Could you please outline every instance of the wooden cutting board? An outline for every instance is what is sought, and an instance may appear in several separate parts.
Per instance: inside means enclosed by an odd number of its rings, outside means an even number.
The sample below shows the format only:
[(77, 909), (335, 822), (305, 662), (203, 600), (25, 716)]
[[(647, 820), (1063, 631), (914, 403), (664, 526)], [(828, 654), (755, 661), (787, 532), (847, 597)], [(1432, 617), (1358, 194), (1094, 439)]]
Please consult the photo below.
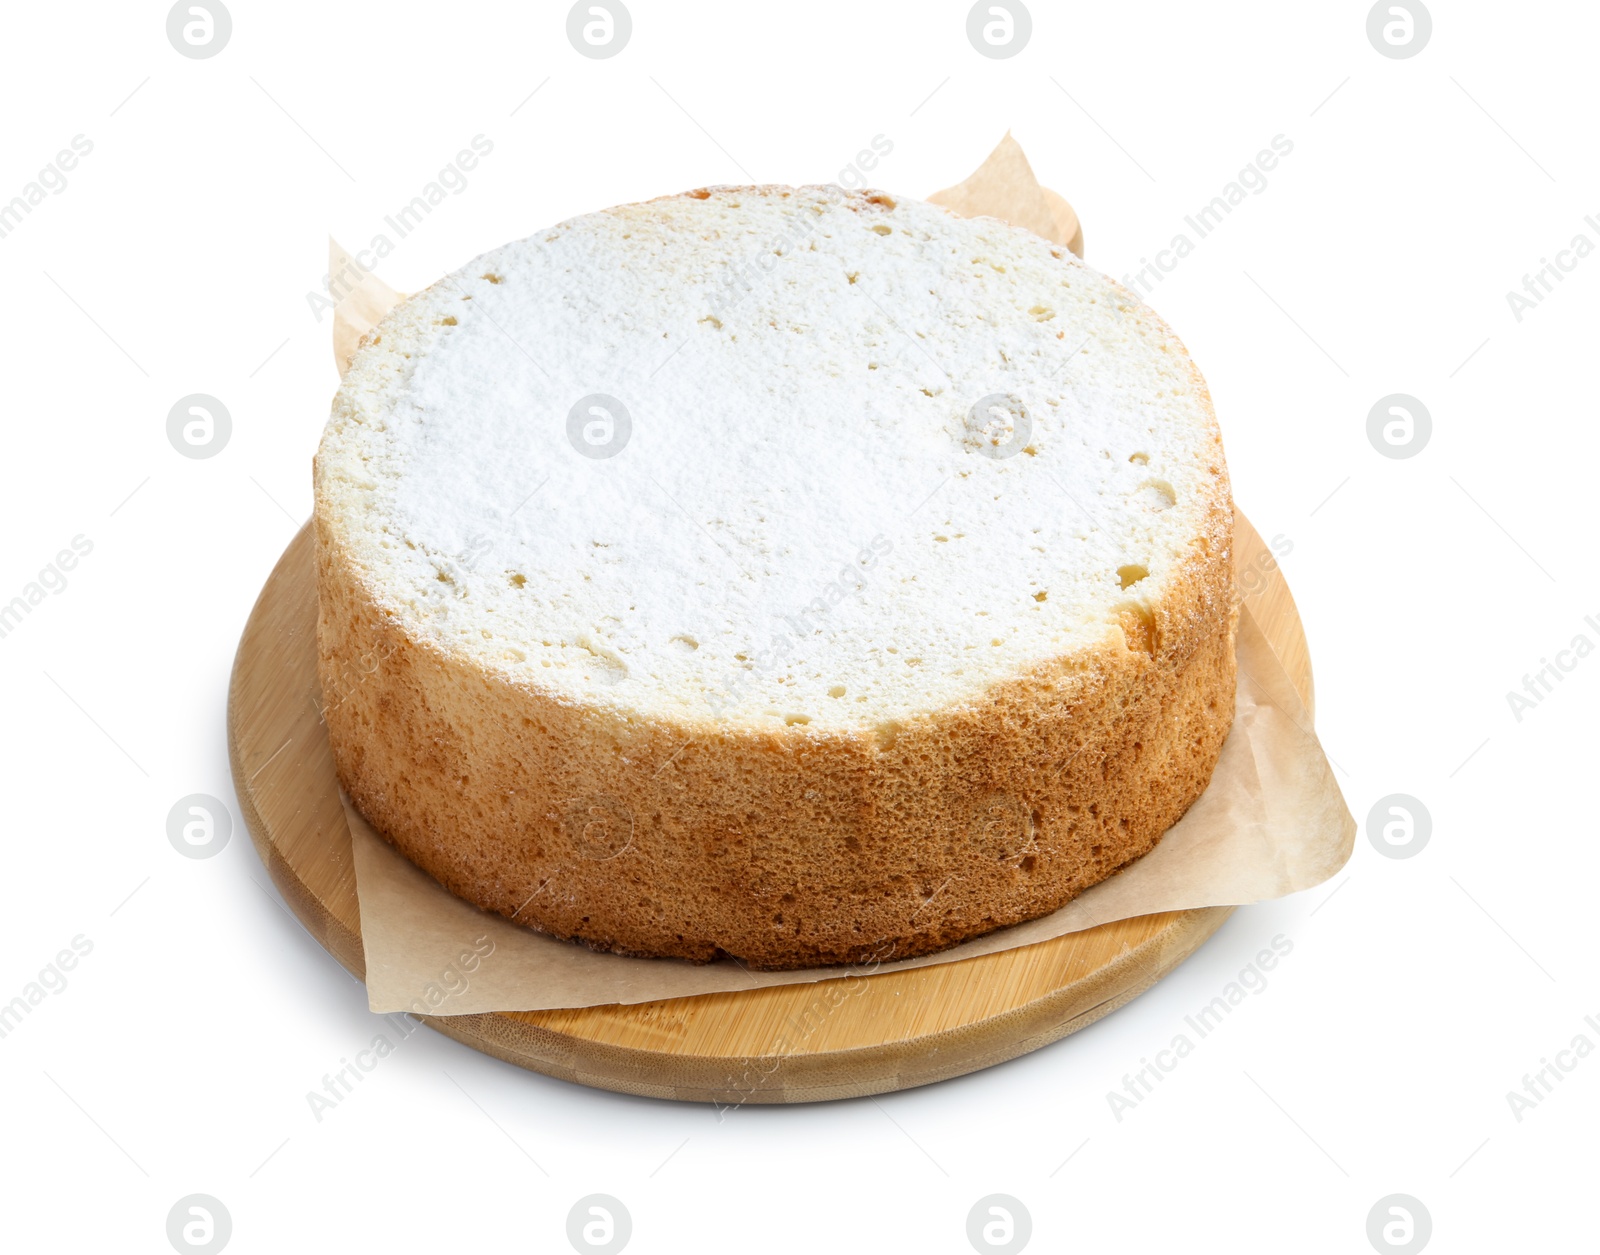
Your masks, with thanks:
[[(1218, 907), (1140, 917), (989, 955), (924, 968), (622, 1006), (425, 1018), (427, 1025), (487, 1054), (562, 1079), (633, 1094), (729, 1104), (815, 1101), (882, 1093), (945, 1079), (999, 1063), (1058, 1040), (1122, 1006), (1176, 967), (1219, 927), (1234, 908)], [(359, 979), (365, 969), (350, 841), (324, 727), (319, 720), (314, 638), (316, 610), (312, 534), (309, 524), (293, 540), (270, 575), (247, 622), (234, 664), (228, 706), (229, 751), (238, 799), (257, 851), (282, 894), (312, 935)], [(1241, 514), (1237, 519), (1235, 558), (1238, 588), (1310, 710), (1313, 703), (1311, 665), (1296, 607), (1270, 549)]]

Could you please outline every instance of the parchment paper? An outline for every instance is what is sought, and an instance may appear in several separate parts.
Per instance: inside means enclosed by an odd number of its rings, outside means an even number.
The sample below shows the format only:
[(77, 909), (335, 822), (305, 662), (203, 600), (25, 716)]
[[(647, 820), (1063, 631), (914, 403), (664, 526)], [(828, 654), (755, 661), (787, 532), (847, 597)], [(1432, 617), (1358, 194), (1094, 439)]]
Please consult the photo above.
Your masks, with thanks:
[(1062, 196), (1039, 184), (1020, 145), (1008, 132), (975, 173), (961, 183), (930, 195), (928, 200), (964, 217), (985, 216), (997, 217), (1063, 245), (1080, 258), (1084, 255), (1083, 233), (1076, 212)]
[(329, 237), (329, 292), (340, 292), (333, 321), (333, 349), (336, 365), (341, 377), (346, 373), (361, 338), (374, 327), (405, 296), (393, 289), (374, 273), (365, 269), (340, 245)]
[[(1313, 887), (1345, 865), (1357, 830), (1297, 693), (1244, 602), (1236, 647), (1239, 672), (1235, 720), (1208, 789), (1152, 852), (1051, 915), (997, 932), (933, 955), (899, 961), (886, 952), (873, 965), (874, 972), (928, 966), (1031, 944), (1112, 921), (1166, 911), (1257, 902)], [(380, 838), (345, 798), (351, 833), (371, 1010), (446, 1015), (618, 1004), (836, 978), (851, 969), (837, 967), (754, 973), (732, 960), (699, 965), (671, 959), (636, 959), (597, 952), (532, 931), (454, 897)], [(1009, 135), (967, 181), (931, 198), (956, 212), (1002, 217), (1082, 252), (1081, 232), (1069, 204), (1036, 182), (1022, 150)], [(342, 374), (356, 343), (400, 297), (369, 275), (335, 311), (335, 350)], [(331, 245), (336, 270), (343, 250)]]

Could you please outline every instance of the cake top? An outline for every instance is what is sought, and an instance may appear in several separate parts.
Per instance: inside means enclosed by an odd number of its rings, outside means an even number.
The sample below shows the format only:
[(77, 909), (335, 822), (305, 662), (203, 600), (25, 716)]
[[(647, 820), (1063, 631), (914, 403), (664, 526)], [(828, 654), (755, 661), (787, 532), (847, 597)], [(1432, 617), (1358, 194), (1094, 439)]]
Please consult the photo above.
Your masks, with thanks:
[(772, 727), (862, 728), (981, 698), (989, 685), (1122, 634), (1130, 612), (1147, 619), (1229, 510), (1222, 449), (1204, 384), (1176, 336), (1129, 293), (1050, 242), (991, 218), (963, 219), (921, 201), (829, 187), (714, 188), (586, 215), (488, 253), (395, 309), (359, 351), (339, 392), (317, 461), (317, 511), (324, 538), (343, 546), (380, 604), (418, 638), (542, 691), (629, 713)]

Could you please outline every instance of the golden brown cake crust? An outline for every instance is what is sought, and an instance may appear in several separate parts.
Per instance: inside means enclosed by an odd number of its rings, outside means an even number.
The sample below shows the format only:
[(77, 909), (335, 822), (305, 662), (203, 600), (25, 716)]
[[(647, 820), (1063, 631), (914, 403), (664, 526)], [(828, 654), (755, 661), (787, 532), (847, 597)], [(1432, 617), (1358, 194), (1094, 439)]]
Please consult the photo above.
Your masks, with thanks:
[(991, 688), (983, 701), (904, 724), (890, 734), (686, 728), (675, 723), (621, 719), (501, 681), (404, 634), (317, 519), (318, 648), (330, 741), (340, 777), (358, 808), (397, 849), (460, 897), (552, 934), (622, 953), (708, 960), (727, 953), (756, 968), (790, 968), (919, 955), (1052, 911), (1150, 849), (1206, 787), (1233, 719), (1235, 608), (1230, 597), (1232, 520), (1224, 494), (1185, 578), (1148, 622), (1130, 612), (1125, 630), (1111, 629), (1099, 654), (1076, 656)]

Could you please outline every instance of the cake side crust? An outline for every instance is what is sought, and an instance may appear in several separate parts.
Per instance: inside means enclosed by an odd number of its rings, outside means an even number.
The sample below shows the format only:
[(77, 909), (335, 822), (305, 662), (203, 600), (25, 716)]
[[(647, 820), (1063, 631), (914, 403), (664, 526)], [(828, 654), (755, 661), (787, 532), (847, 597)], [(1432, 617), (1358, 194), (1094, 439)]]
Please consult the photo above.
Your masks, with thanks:
[(1100, 649), (1059, 659), (991, 688), (983, 701), (857, 735), (630, 721), (498, 680), (409, 636), (363, 584), (358, 569), (318, 525), (319, 659), (333, 759), (352, 800), (382, 835), (454, 894), (529, 926), (617, 953), (708, 960), (727, 953), (757, 968), (790, 968), (918, 956), (1054, 910), (1149, 850), (1205, 789), (1233, 718), (1235, 611), (1231, 604), (1231, 516), (1217, 521), (1167, 603), (1110, 626)]

